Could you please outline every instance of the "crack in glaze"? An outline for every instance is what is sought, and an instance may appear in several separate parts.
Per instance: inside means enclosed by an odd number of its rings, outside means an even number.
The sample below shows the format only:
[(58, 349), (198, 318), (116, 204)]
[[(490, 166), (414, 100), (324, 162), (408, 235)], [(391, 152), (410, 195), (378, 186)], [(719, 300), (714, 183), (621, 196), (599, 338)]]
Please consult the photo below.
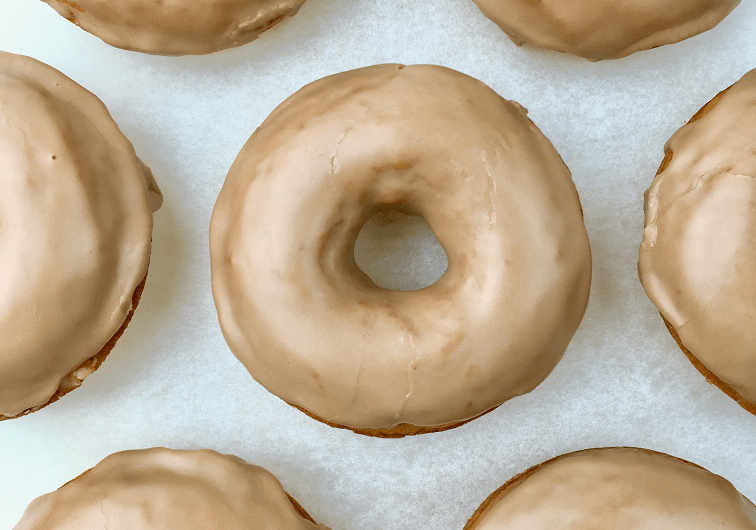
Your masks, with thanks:
[(487, 186), (486, 190), (488, 198), (489, 208), (488, 214), (489, 220), (489, 227), (492, 228), (497, 218), (496, 210), (494, 201), (493, 196), (497, 194), (496, 184), (495, 180), (494, 180), (486, 162), (484, 160), (484, 167), (486, 172), (487, 178)]
[(690, 184), (687, 189), (680, 193), (669, 201), (664, 211), (659, 212), (659, 201), (658, 197), (660, 188), (665, 178), (666, 170), (657, 176), (657, 182), (653, 183), (648, 195), (647, 202), (647, 206), (649, 214), (644, 231), (644, 242), (648, 238), (648, 247), (652, 248), (655, 246), (658, 233), (658, 223), (674, 206), (677, 202), (693, 192), (701, 188), (710, 181), (716, 177), (723, 176), (739, 176), (752, 179), (756, 177), (743, 174), (731, 173), (727, 171), (717, 171), (723, 164), (720, 163), (696, 178), (690, 179)]
[(405, 397), (401, 406), (395, 417), (395, 421), (400, 422), (399, 418), (404, 410), (414, 390), (414, 382), (412, 374), (420, 354), (414, 343), (412, 334), (409, 331), (404, 325), (400, 323), (401, 328), (406, 334), (408, 338), (407, 343), (411, 346), (415, 353), (415, 355), (408, 365), (407, 368), (408, 392)]
[(347, 411), (351, 409), (357, 399), (358, 393), (358, 388), (359, 388), (365, 360), (365, 353), (364, 344), (367, 340), (367, 336), (363, 334), (362, 338), (363, 340), (363, 345), (360, 349), (361, 353), (360, 362), (357, 373), (351, 399), (348, 405), (340, 412), (339, 416), (343, 415)]
[(104, 505), (104, 500), (100, 500), (99, 504), (100, 510), (104, 520), (103, 528), (104, 530), (108, 530), (109, 523), (108, 518), (105, 512)]
[(338, 165), (337, 162), (338, 157), (341, 146), (347, 135), (354, 128), (351, 126), (345, 129), (341, 137), (338, 141), (336, 147), (334, 155), (330, 159), (330, 174), (334, 182), (332, 189), (332, 193), (337, 193), (337, 186), (335, 182), (335, 177)]

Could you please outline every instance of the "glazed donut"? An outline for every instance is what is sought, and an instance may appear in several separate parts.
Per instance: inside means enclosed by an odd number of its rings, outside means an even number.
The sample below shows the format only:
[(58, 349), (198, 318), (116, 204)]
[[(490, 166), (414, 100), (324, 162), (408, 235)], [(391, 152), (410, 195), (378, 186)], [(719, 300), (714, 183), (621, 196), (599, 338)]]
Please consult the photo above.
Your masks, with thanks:
[(0, 241), (0, 404), (0, 420), (16, 417), (43, 407), (76, 387), (99, 366), (129, 322), (143, 289), (150, 254), (153, 213), (163, 200), (148, 168), (138, 159), (130, 142), (124, 137), (99, 99), (58, 71), (31, 58), (0, 52)]
[(713, 28), (739, 4), (740, 0), (633, 0), (620, 2), (609, 0), (540, 0), (536, 2), (529, 0), (473, 0), (484, 15), (496, 23), (516, 45), (520, 46), (525, 43), (538, 47), (568, 53), (595, 61), (605, 59), (617, 59), (636, 52), (678, 42)]
[[(504, 100), (484, 84), (458, 72), (438, 66), (381, 65), (333, 75), (306, 86), (276, 108), (244, 146), (228, 174), (213, 213), (210, 230), (213, 293), (223, 334), (231, 349), (259, 383), (284, 400), (333, 425), (376, 436), (401, 436), (456, 426), (538, 386), (560, 360), (585, 311), (589, 295), (591, 264), (589, 245), (574, 184), (562, 159), (518, 104)], [(361, 226), (376, 212), (390, 208), (424, 216), (448, 256), (448, 269), (434, 285), (404, 293), (379, 288), (355, 265), (353, 248)]]
[(260, 34), (286, 18), (296, 14), (306, 0), (66, 0), (43, 0), (65, 18), (111, 45), (119, 48), (153, 54), (168, 55), (206, 54), (249, 43), (257, 38)]
[(756, 526), (756, 507), (723, 478), (689, 462), (650, 450), (624, 447), (585, 450), (560, 456), (538, 465), (515, 477), (493, 493), (476, 511), (465, 526), (464, 530), (566, 530), (570, 529), (657, 530), (683, 529), (690, 530), (754, 530)]
[(144, 450), (126, 451), (110, 455), (93, 468), (58, 489), (33, 501), (14, 530), (164, 530), (208, 529), (243, 530), (262, 528), (274, 530), (329, 530), (323, 525), (317, 525), (302, 507), (284, 491), (278, 480), (263, 468), (248, 464), (242, 459), (208, 450), (184, 451), (154, 448)]
[(659, 310), (670, 332), (697, 369), (749, 412), (756, 414), (756, 272), (756, 150), (756, 69), (708, 103), (683, 127), (674, 134), (665, 146), (666, 155), (653, 182), (645, 194), (645, 225), (638, 263), (639, 276), (647, 295)]

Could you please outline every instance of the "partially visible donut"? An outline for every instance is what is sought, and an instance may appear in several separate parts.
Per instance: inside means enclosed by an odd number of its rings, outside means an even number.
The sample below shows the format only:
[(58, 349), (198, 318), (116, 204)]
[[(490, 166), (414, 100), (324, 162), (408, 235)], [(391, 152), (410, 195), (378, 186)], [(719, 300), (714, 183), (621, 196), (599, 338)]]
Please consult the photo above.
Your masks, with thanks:
[(187, 451), (154, 448), (116, 453), (107, 457), (94, 467), (55, 491), (32, 501), (14, 530), (173, 530), (200, 529), (247, 530), (253, 529), (280, 530), (328, 530), (326, 526), (316, 524), (305, 510), (285, 492), (276, 477), (261, 467), (251, 465), (239, 458), (209, 450)]
[[(279, 397), (331, 425), (374, 436), (402, 436), (454, 427), (538, 386), (560, 360), (586, 309), (590, 285), (591, 255), (576, 190), (566, 165), (518, 104), (504, 100), (484, 84), (458, 72), (437, 66), (381, 65), (333, 75), (310, 84), (282, 103), (249, 139), (231, 168), (213, 212), (210, 234), (213, 291), (222, 331), (231, 349), (257, 381)], [(377, 211), (390, 208), (424, 216), (448, 256), (448, 269), (435, 284), (417, 291), (399, 292), (378, 288), (355, 264), (353, 248), (361, 226)]]
[(206, 54), (248, 43), (256, 39), (260, 34), (286, 18), (296, 14), (306, 0), (66, 0), (43, 0), (65, 18), (111, 45), (119, 48), (153, 54), (168, 55)]
[(725, 479), (689, 462), (665, 454), (643, 449), (622, 447), (584, 450), (560, 456), (538, 465), (516, 476), (490, 495), (472, 515), (463, 530), (669, 530), (674, 529), (697, 530), (756, 530), (756, 507)]
[(473, 0), (486, 17), (493, 21), (519, 46), (525, 43), (538, 47), (572, 54), (592, 60), (617, 59), (639, 51), (678, 42), (713, 28), (739, 4), (739, 0), (540, 0)]
[(645, 228), (639, 254), (638, 272), (645, 291), (660, 312), (670, 332), (693, 364), (704, 376), (751, 413), (756, 414), (756, 259), (756, 69), (727, 89), (721, 92), (670, 138), (665, 147), (666, 155), (650, 187), (645, 194)]
[(0, 52), (0, 421), (41, 409), (76, 387), (98, 367), (125, 329), (141, 296), (149, 262), (154, 212), (163, 199), (149, 169), (138, 159), (130, 142), (120, 132), (101, 100), (58, 71), (31, 58)]

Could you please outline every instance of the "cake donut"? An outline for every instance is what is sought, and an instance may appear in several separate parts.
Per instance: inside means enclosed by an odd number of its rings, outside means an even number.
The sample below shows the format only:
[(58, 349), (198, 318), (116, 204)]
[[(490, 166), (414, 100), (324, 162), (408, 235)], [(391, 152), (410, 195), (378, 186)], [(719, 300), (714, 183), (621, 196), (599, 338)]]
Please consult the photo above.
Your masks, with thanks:
[(31, 58), (0, 52), (0, 338), (0, 421), (40, 409), (76, 387), (98, 367), (125, 329), (142, 294), (150, 255), (153, 210), (158, 209), (163, 199), (149, 169), (137, 157), (131, 144), (118, 129), (101, 100), (56, 70)]
[(568, 53), (591, 60), (614, 59), (621, 58), (636, 52), (678, 42), (713, 28), (739, 4), (740, 0), (634, 0), (618, 2), (611, 0), (542, 0), (535, 2), (531, 0), (473, 0), (484, 15), (497, 24), (517, 46), (525, 43), (537, 47)]
[(689, 462), (665, 454), (643, 449), (622, 447), (584, 450), (560, 456), (538, 465), (513, 478), (487, 498), (465, 525), (464, 530), (566, 530), (571, 529), (592, 530), (666, 530), (675, 529), (698, 530), (756, 530), (756, 507), (725, 479)]
[[(363, 434), (390, 437), (452, 428), (536, 387), (559, 362), (586, 309), (590, 287), (591, 255), (576, 189), (566, 165), (520, 105), (504, 100), (480, 81), (440, 66), (379, 65), (333, 75), (305, 86), (274, 110), (243, 147), (229, 172), (215, 206), (210, 227), (212, 287), (221, 328), (230, 348), (258, 382), (282, 399), (324, 422)], [(378, 288), (356, 265), (353, 248), (362, 224), (377, 212), (392, 209), (424, 217), (448, 256), (448, 267), (438, 282), (419, 290), (401, 292)]]
[(206, 54), (248, 43), (284, 19), (295, 15), (306, 0), (60, 0), (43, 0), (66, 19), (114, 47), (153, 54), (170, 55)]
[(116, 453), (107, 457), (93, 468), (53, 492), (38, 498), (31, 503), (14, 530), (164, 530), (207, 529), (241, 530), (257, 529), (276, 530), (329, 530), (323, 525), (316, 524), (305, 510), (285, 492), (279, 481), (265, 469), (247, 463), (239, 458), (209, 450), (186, 451), (154, 448)]
[(751, 413), (756, 414), (756, 234), (756, 77), (754, 69), (708, 103), (683, 127), (672, 136), (665, 146), (666, 155), (653, 182), (645, 194), (645, 228), (639, 254), (638, 270), (645, 292), (660, 312), (669, 330), (683, 351), (702, 374)]

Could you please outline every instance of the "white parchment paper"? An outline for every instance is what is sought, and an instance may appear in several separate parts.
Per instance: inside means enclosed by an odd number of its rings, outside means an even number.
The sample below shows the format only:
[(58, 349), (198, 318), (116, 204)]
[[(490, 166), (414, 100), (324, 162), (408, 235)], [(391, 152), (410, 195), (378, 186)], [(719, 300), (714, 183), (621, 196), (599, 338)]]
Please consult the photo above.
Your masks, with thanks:
[[(165, 195), (165, 206), (156, 214), (152, 260), (144, 297), (128, 330), (104, 365), (76, 391), (50, 407), (22, 419), (0, 423), (0, 530), (11, 529), (31, 500), (62, 485), (114, 451), (144, 447), (207, 448), (234, 454), (271, 470), (316, 520), (336, 529), (461, 529), (482, 499), (515, 474), (558, 454), (590, 447), (624, 445), (651, 448), (693, 461), (727, 478), (745, 495), (756, 501), (756, 419), (704, 380), (678, 349), (637, 279), (636, 264), (643, 224), (642, 196), (661, 160), (663, 143), (704, 103), (756, 65), (756, 0), (746, 0), (715, 29), (685, 42), (637, 54), (618, 61), (595, 63), (556, 53), (516, 47), (467, 0), (404, 1), (400, 0), (308, 0), (298, 15), (244, 47), (201, 57), (156, 57), (115, 49), (64, 20), (45, 4), (34, 0), (4, 0), (0, 14), (0, 49), (33, 56), (61, 70), (101, 98), (142, 159), (151, 167)], [(473, 76), (524, 106), (570, 167), (580, 194), (593, 253), (593, 284), (588, 311), (562, 362), (538, 389), (463, 427), (443, 433), (396, 440), (371, 439), (320, 424), (277, 399), (256, 383), (229, 351), (219, 329), (210, 289), (208, 227), (213, 205), (231, 163), (250, 134), (281, 101), (308, 82), (343, 70), (385, 62), (442, 64)], [(429, 246), (410, 276), (428, 259), (428, 274), (438, 274), (440, 255)]]

